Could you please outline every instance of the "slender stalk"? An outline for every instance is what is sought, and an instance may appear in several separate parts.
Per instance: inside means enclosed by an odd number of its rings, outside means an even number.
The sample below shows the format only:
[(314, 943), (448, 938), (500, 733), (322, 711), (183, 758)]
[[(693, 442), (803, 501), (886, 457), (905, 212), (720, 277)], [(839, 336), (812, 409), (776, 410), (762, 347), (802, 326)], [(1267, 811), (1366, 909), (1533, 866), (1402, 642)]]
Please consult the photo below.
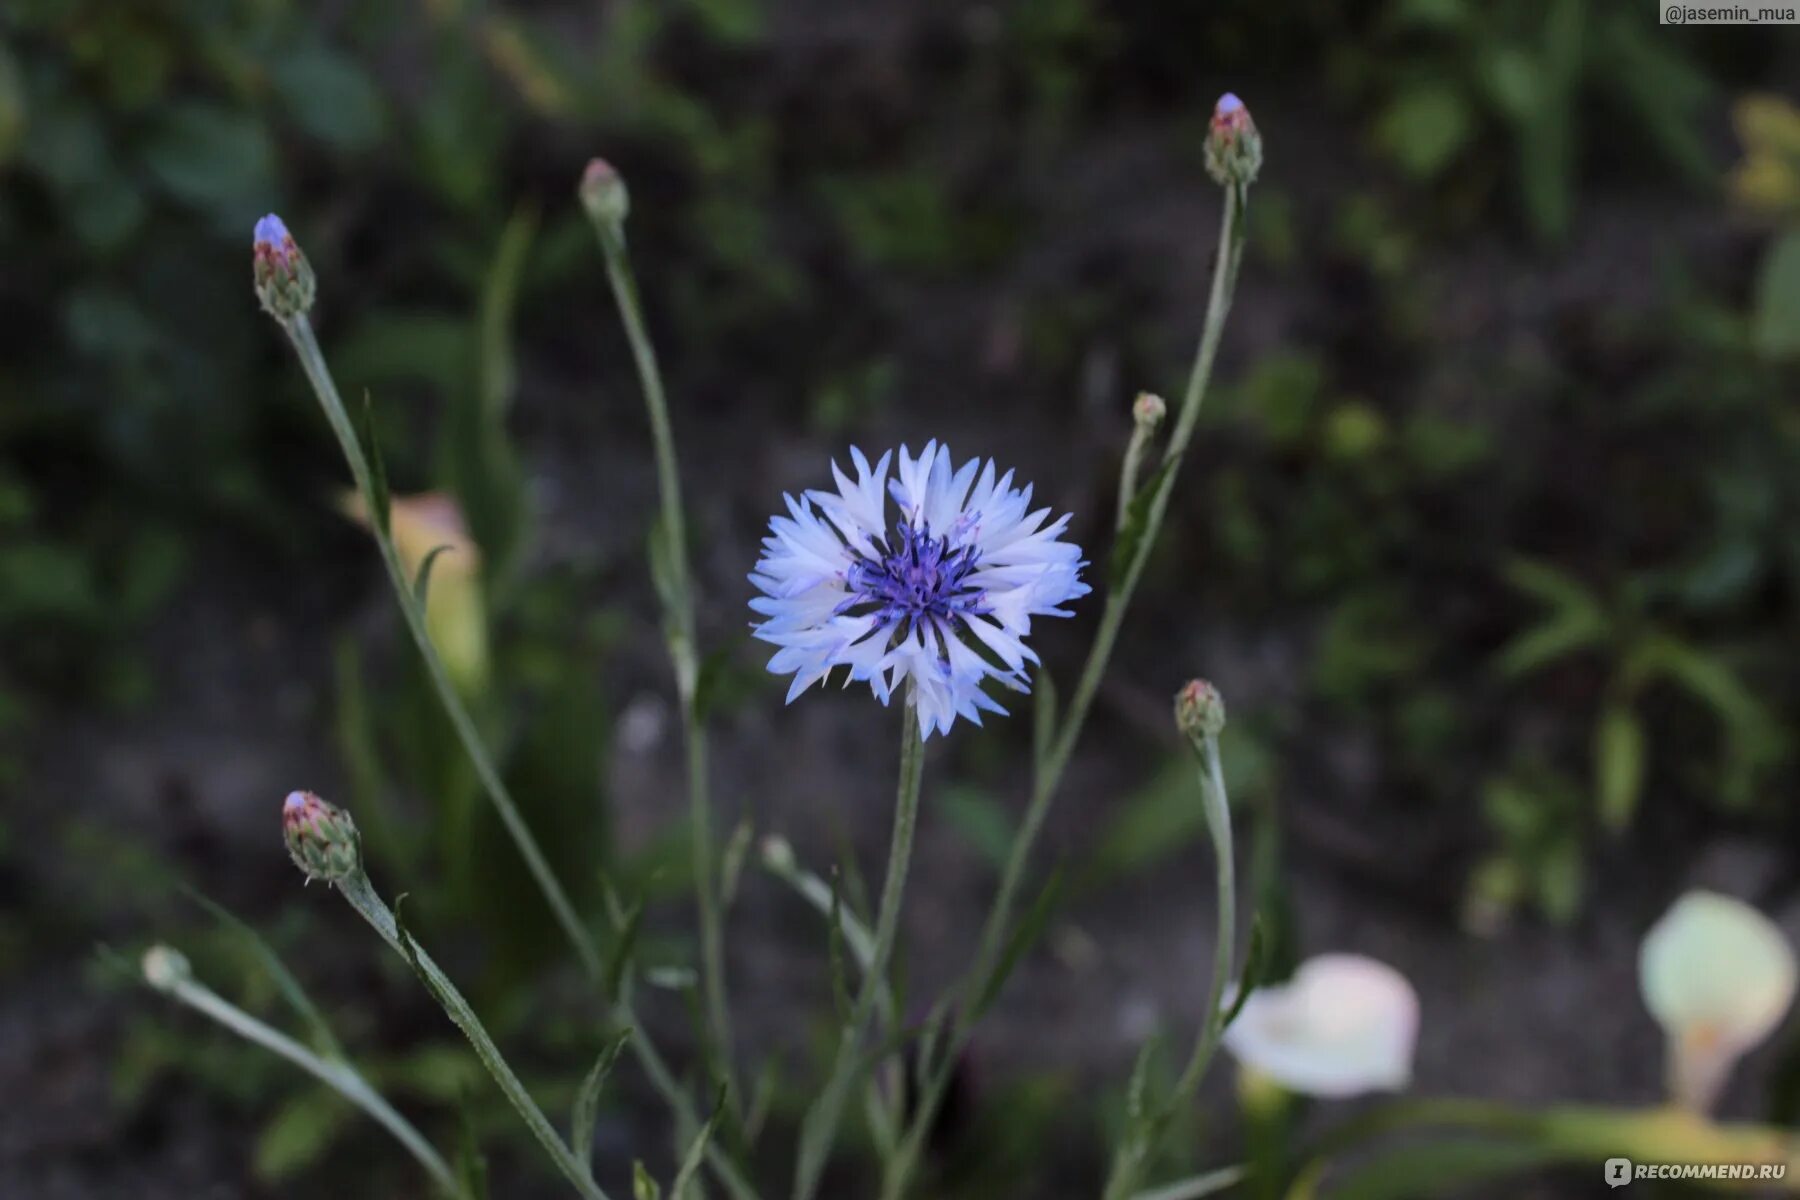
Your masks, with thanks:
[(803, 1120), (793, 1195), (796, 1200), (808, 1200), (815, 1195), (856, 1072), (860, 1043), (886, 985), (887, 972), (895, 944), (915, 830), (922, 773), (923, 747), (914, 699), (909, 688), (902, 715), (902, 733), (896, 807), (886, 874), (878, 910), (873, 948), (849, 1022), (844, 1026), (827, 1084)]
[(1125, 1200), (1136, 1191), (1145, 1161), (1170, 1116), (1193, 1097), (1217, 1048), (1224, 1029), (1223, 993), (1233, 968), (1236, 918), (1234, 851), (1229, 807), (1216, 735), (1210, 733), (1190, 738), (1200, 764), (1200, 781), (1204, 811), (1215, 853), (1217, 889), (1217, 925), (1213, 974), (1204, 1018), (1189, 1058), (1173, 1090), (1143, 1131), (1132, 1130), (1119, 1146), (1105, 1194), (1108, 1200)]
[(464, 1193), (449, 1165), (423, 1135), (395, 1109), (344, 1059), (324, 1057), (234, 1005), (197, 981), (185, 977), (159, 982), (153, 986), (247, 1040), (296, 1065), (352, 1103), (386, 1129), (412, 1155), (446, 1194), (461, 1197)]
[(529, 1094), (458, 989), (417, 942), (399, 928), (392, 913), (360, 869), (334, 883), (346, 900), (392, 949), (416, 969), (454, 1024), (461, 1030), (492, 1077), (559, 1170), (587, 1200), (608, 1200), (605, 1194)]
[(1165, 466), (1150, 502), (1145, 529), (1116, 589), (1107, 596), (1093, 643), (1059, 729), (1034, 776), (1030, 800), (1006, 862), (994, 904), (985, 925), (949, 1046), (926, 1088), (897, 1154), (889, 1162), (882, 1196), (895, 1200), (902, 1196), (928, 1130), (946, 1093), (955, 1061), (973, 1033), (971, 1003), (987, 991), (987, 981), (999, 964), (1026, 867), (1107, 666), (1128, 608), (1161, 527), (1185, 451), (1193, 435), (1231, 305), (1243, 249), (1242, 223), (1247, 189), (1242, 185), (1226, 186), (1208, 306), (1195, 359), (1176, 422), (1163, 456)]
[(487, 794), (588, 975), (598, 980), (603, 966), (597, 948), (503, 782), (464, 703), (429, 637), (424, 613), (392, 541), (377, 511), (378, 502), (371, 470), (307, 318), (303, 314), (284, 325), (343, 452), (370, 519), (370, 523), (405, 622), (425, 662), (434, 689)]
[(689, 811), (701, 945), (701, 978), (710, 1032), (728, 1085), (734, 1080), (733, 1040), (727, 996), (717, 848), (712, 829), (706, 734), (695, 703), (699, 672), (694, 603), (679, 472), (667, 401), (655, 350), (647, 330), (621, 226), (594, 221), (606, 264), (608, 280), (620, 312), (644, 395), (654, 448), (661, 508), (666, 639), (679, 693), (687, 761)]
[[(500, 776), (487, 749), (428, 634), (424, 614), (387, 531), (372, 519), (371, 527), (398, 604), (439, 699), (486, 792), (572, 946), (590, 983), (598, 988), (603, 978), (603, 963), (589, 931), (575, 911)], [(371, 469), (306, 316), (282, 323), (341, 448), (363, 503), (373, 519), (377, 502)], [(699, 1120), (692, 1100), (661, 1057), (627, 998), (613, 1003), (614, 1017), (637, 1031), (629, 1043), (633, 1054), (684, 1127), (697, 1129)], [(707, 1161), (736, 1200), (755, 1200), (756, 1193), (723, 1149), (714, 1142), (708, 1144)]]

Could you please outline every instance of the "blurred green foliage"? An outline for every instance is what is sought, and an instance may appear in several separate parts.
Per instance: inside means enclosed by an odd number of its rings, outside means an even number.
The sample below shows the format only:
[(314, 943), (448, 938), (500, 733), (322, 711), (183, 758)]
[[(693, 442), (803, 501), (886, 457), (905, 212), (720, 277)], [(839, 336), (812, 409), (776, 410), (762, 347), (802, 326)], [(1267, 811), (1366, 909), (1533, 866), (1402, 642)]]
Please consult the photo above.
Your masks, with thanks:
[[(1104, 207), (1081, 190), (1135, 178), (1107, 158), (1146, 130), (1156, 155), (1192, 169), (1217, 79), (1242, 80), (1270, 142), (1270, 163), (1251, 209), (1253, 267), (1301, 311), (1283, 348), (1221, 376), (1172, 540), (1149, 616), (1216, 617), (1298, 640), (1296, 712), (1233, 714), (1233, 795), (1264, 813), (1321, 736), (1360, 735), (1381, 748), (1381, 795), (1442, 816), (1472, 917), (1579, 914), (1595, 842), (1713, 811), (1772, 828), (1792, 787), (1800, 695), (1792, 613), (1800, 585), (1800, 414), (1793, 402), (1800, 310), (1800, 116), (1767, 96), (1736, 111), (1745, 156), (1730, 189), (1771, 231), (1743, 289), (1728, 255), (1686, 263), (1668, 248), (1661, 290), (1640, 315), (1574, 313), (1530, 325), (1547, 349), (1451, 342), (1438, 315), (1472, 279), (1436, 271), (1475, 234), (1551, 268), (1585, 228), (1583, 203), (1622, 185), (1703, 214), (1731, 151), (1711, 133), (1730, 96), (1770, 82), (1778, 39), (1749, 51), (1599, 0), (1398, 0), (1289, 9), (1018, 0), (947, 18), (891, 7), (808, 40), (784, 6), (752, 0), (500, 5), (467, 0), (372, 3), (321, 11), (295, 0), (8, 0), (0, 20), (0, 772), (49, 704), (140, 704), (155, 694), (139, 636), (193, 578), (213, 535), (260, 548), (257, 570), (292, 570), (355, 544), (331, 503), (341, 479), (330, 444), (249, 287), (248, 230), (263, 211), (284, 209), (321, 273), (321, 336), (352, 401), (368, 388), (397, 491), (453, 493), (481, 550), (494, 675), (476, 709), (563, 878), (593, 907), (603, 863), (628, 897), (676, 895), (688, 869), (679, 825), (619, 862), (604, 797), (608, 656), (623, 626), (591, 601), (617, 564), (545, 559), (512, 406), (533, 365), (613, 371), (593, 327), (607, 321), (590, 234), (568, 200), (580, 162), (596, 147), (629, 164), (653, 317), (681, 376), (846, 442), (936, 377), (887, 340), (925, 298), (1000, 277), (1018, 288), (1017, 385), (1045, 397), (1046, 421), (1068, 421), (1097, 344), (1118, 342), (1131, 388), (1178, 376), (1144, 312), (1163, 289), (1107, 262), (1015, 269)], [(480, 925), (485, 1007), (547, 1043), (580, 1035), (524, 1017), (546, 927), (510, 855), (493, 856), (489, 814), (408, 657), (341, 635), (332, 677), (336, 741), (354, 806), (381, 867), (425, 895), (414, 921)], [(268, 1120), (256, 1162), (270, 1179), (300, 1170), (353, 1130), (333, 1101), (218, 1039), (171, 1038), (147, 1027), (134, 1035), (120, 1086), (136, 1090), (176, 1063)], [(1106, 887), (1169, 862), (1205, 835), (1183, 771), (1170, 767), (1125, 793), (1076, 869), (1083, 886)], [(940, 815), (989, 861), (1011, 828), (1001, 791), (968, 742)], [(426, 1038), (370, 1068), (397, 1095), (454, 1104), (473, 1075), (458, 1045)], [(982, 1137), (1041, 1137), (1069, 1089), (1054, 1080), (1019, 1085), (1018, 1122)], [(70, 853), (119, 869), (129, 891), (154, 872), (84, 824), (69, 830)], [(725, 649), (707, 669), (709, 707), (766, 695)], [(1303, 134), (1346, 142), (1357, 185), (1309, 162)], [(240, 964), (241, 995), (257, 1010), (275, 1000)], [(996, 1151), (970, 1172), (1023, 1161)], [(1207, 571), (1197, 605), (1185, 568)]]

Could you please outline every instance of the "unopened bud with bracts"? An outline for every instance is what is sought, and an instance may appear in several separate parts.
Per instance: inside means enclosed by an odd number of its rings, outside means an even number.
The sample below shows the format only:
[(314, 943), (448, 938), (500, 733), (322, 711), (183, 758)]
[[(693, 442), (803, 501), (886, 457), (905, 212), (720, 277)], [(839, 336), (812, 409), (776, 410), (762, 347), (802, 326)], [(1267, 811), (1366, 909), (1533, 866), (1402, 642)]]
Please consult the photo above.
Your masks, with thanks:
[(1226, 725), (1226, 710), (1222, 697), (1216, 687), (1204, 680), (1196, 679), (1186, 684), (1177, 694), (1174, 707), (1177, 728), (1188, 738), (1216, 737)]
[(1222, 186), (1247, 186), (1255, 180), (1262, 164), (1263, 149), (1261, 138), (1248, 109), (1235, 94), (1227, 93), (1218, 100), (1211, 120), (1205, 148), (1206, 167), (1210, 176)]
[(584, 171), (578, 190), (581, 201), (591, 220), (608, 231), (616, 233), (621, 230), (630, 210), (629, 192), (622, 178), (614, 167), (604, 159), (596, 158), (591, 160)]
[(156, 943), (145, 952), (142, 961), (142, 971), (146, 982), (158, 991), (168, 992), (191, 977), (191, 967), (185, 955), (169, 946)]
[(341, 881), (360, 870), (360, 836), (349, 814), (309, 791), (294, 791), (285, 798), (282, 812), (285, 841), (292, 859), (309, 879), (318, 878), (331, 882)]
[(253, 274), (255, 290), (264, 310), (284, 324), (308, 313), (314, 304), (316, 285), (313, 270), (280, 216), (268, 213), (255, 224), (253, 248)]
[(1165, 420), (1167, 413), (1167, 404), (1160, 396), (1147, 392), (1138, 394), (1133, 404), (1132, 413), (1135, 425), (1149, 431), (1154, 431)]

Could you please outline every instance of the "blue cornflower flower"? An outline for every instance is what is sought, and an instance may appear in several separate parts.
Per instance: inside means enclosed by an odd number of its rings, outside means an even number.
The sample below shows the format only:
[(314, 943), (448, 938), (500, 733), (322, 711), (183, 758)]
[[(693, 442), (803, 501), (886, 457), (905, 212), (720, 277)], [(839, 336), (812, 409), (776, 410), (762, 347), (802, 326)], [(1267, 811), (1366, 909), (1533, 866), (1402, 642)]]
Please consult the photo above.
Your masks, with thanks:
[[(889, 479), (890, 451), (871, 468), (862, 451), (853, 448), (854, 481), (832, 463), (837, 489), (784, 497), (789, 515), (773, 517), (752, 581), (762, 593), (750, 606), (766, 619), (755, 625), (755, 637), (780, 647), (769, 662), (770, 672), (793, 675), (788, 702), (840, 665), (852, 680), (866, 681), (885, 705), (896, 687), (909, 680), (915, 688), (921, 737), (948, 731), (958, 715), (980, 724), (980, 711), (1006, 712), (982, 690), (989, 679), (1028, 693), (1027, 665), (1039, 660), (1025, 643), (1032, 616), (1070, 616), (1062, 605), (1091, 591), (1080, 579), (1080, 548), (1059, 538), (1071, 518), (1067, 515), (1046, 524), (1050, 509), (1030, 510), (1031, 488), (1014, 489), (1012, 471), (997, 478), (994, 463), (973, 459), (953, 470), (949, 448), (932, 441), (916, 459), (902, 445), (895, 478)], [(885, 508), (890, 494), (899, 511), (891, 526)]]

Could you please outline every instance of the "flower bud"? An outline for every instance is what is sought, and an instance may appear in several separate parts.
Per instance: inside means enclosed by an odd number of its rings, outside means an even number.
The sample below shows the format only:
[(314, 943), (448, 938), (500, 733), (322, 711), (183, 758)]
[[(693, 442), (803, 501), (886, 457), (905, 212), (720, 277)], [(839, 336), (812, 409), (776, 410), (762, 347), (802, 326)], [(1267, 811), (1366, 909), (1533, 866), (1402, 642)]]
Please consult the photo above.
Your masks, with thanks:
[(578, 190), (581, 201), (592, 221), (615, 232), (621, 229), (630, 209), (629, 192), (622, 178), (614, 167), (603, 159), (595, 158), (586, 166)]
[(761, 857), (765, 866), (779, 874), (789, 874), (797, 868), (797, 860), (791, 844), (787, 839), (778, 835), (770, 835), (761, 840)]
[(360, 870), (360, 839), (355, 824), (347, 812), (332, 805), (312, 792), (294, 791), (285, 798), (282, 815), (286, 844), (293, 861), (310, 879), (321, 878), (329, 882), (340, 881)]
[(1225, 93), (1216, 104), (1205, 148), (1206, 167), (1210, 176), (1222, 186), (1247, 186), (1255, 180), (1262, 164), (1262, 141), (1247, 108), (1235, 94)]
[(253, 275), (255, 290), (264, 310), (284, 324), (309, 312), (314, 304), (316, 283), (313, 271), (282, 219), (274, 214), (267, 214), (255, 224), (253, 248)]
[(1163, 422), (1167, 414), (1167, 404), (1160, 396), (1147, 392), (1143, 392), (1138, 395), (1133, 405), (1132, 412), (1134, 423), (1147, 431), (1153, 431)]
[(1177, 727), (1187, 738), (1214, 737), (1222, 731), (1226, 723), (1226, 711), (1222, 696), (1210, 682), (1197, 679), (1189, 682), (1177, 694), (1174, 708)]
[(150, 947), (145, 953), (142, 960), (142, 971), (147, 984), (160, 991), (169, 991), (192, 976), (190, 965), (185, 955), (169, 946), (158, 944)]
[(1796, 987), (1796, 959), (1779, 927), (1755, 909), (1735, 899), (1707, 891), (1691, 891), (1682, 896), (1648, 933), (1640, 949), (1640, 987), (1645, 1003), (1668, 1037), (1669, 1087), (1675, 1101), (1692, 1110), (1705, 1113), (1712, 1106), (1738, 1058), (1773, 1033), (1790, 1006)]

